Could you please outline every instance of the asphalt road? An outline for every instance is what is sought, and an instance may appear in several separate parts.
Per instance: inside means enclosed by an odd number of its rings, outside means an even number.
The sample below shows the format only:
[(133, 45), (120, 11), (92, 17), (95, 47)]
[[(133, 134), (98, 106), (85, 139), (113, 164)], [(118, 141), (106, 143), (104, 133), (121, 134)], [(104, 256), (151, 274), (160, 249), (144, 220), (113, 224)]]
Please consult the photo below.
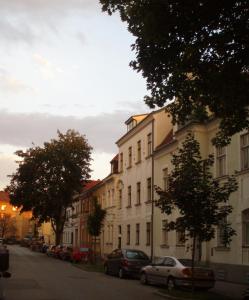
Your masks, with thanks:
[(149, 286), (143, 286), (136, 280), (125, 279), (121, 280), (117, 278), (100, 273), (86, 272), (66, 262), (47, 257), (46, 255), (40, 253), (32, 252), (28, 249), (22, 247), (18, 246), (8, 246), (10, 253), (10, 271), (13, 276), (9, 279), (2, 279), (5, 287), (6, 300), (101, 300), (128, 300), (157, 300), (162, 298), (155, 294), (156, 288)]

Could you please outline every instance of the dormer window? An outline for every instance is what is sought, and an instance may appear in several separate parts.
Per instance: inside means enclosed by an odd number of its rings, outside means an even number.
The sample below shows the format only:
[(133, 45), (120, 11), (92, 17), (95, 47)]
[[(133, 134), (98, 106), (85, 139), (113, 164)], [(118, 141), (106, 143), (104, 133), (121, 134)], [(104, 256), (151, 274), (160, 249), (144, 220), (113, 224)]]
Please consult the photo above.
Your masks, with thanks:
[(127, 131), (129, 131), (134, 128), (137, 124), (137, 121), (134, 119), (132, 119), (127, 125)]

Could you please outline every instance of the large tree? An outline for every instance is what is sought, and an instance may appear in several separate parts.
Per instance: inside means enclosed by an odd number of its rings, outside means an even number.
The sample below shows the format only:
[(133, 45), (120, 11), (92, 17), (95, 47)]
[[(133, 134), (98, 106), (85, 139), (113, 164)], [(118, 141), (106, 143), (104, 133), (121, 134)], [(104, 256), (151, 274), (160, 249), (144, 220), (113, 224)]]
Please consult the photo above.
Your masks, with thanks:
[(187, 116), (194, 114), (202, 119), (206, 117), (206, 108), (221, 120), (220, 126), (221, 130), (217, 136), (216, 142), (228, 143), (231, 135), (249, 126), (248, 116), (249, 94), (249, 9), (247, 0), (236, 0), (232, 1), (224, 0), (217, 1), (201, 0), (100, 0), (103, 10), (109, 13), (119, 12), (122, 20), (128, 23), (128, 29), (136, 38), (132, 48), (136, 55), (136, 59), (130, 63), (136, 71), (141, 72), (147, 81), (147, 87), (150, 93), (145, 98), (145, 102), (153, 109), (155, 105), (162, 106), (170, 100), (176, 100), (167, 108), (173, 116), (173, 121), (183, 122)]
[(11, 203), (16, 206), (21, 207), (21, 212), (31, 210), (35, 219), (40, 223), (50, 220), (56, 236), (56, 244), (60, 243), (66, 217), (66, 208), (72, 206), (73, 196), (82, 189), (84, 182), (89, 179), (91, 154), (91, 149), (85, 137), (81, 135), (73, 130), (69, 130), (64, 134), (58, 131), (58, 138), (45, 143), (43, 147), (37, 146), (30, 148), (26, 151), (17, 151), (16, 153), (21, 159), (18, 163), (19, 165), (15, 174), (11, 175), (11, 183), (7, 189), (10, 195)]
[(170, 175), (167, 190), (156, 188), (159, 195), (159, 199), (156, 203), (164, 214), (171, 215), (174, 210), (178, 211), (180, 217), (167, 223), (166, 230), (175, 230), (185, 233), (185, 237), (191, 245), (192, 257), (192, 268), (194, 268), (194, 262), (196, 258), (196, 254), (197, 244), (201, 250), (201, 243), (205, 241), (210, 241), (215, 235), (216, 227), (222, 223), (223, 241), (221, 242), (225, 245), (229, 245), (231, 238), (235, 233), (227, 221), (227, 217), (232, 211), (232, 207), (229, 203), (230, 194), (237, 190), (237, 183), (234, 176), (229, 176), (224, 180), (214, 178), (210, 169), (213, 165), (214, 161), (212, 154), (207, 159), (202, 159), (200, 152), (200, 146), (191, 133), (189, 133), (178, 152), (173, 155), (172, 160), (173, 169)]

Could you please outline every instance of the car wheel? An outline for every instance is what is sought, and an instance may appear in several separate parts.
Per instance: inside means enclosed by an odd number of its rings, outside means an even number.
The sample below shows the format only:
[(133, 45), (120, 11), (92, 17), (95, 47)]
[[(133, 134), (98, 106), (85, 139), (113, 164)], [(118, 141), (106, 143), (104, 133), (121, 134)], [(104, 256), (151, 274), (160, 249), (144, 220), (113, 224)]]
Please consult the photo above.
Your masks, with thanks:
[(141, 284), (145, 285), (149, 283), (148, 282), (147, 276), (145, 272), (144, 271), (141, 275), (140, 280)]
[(170, 292), (172, 290), (175, 289), (175, 281), (173, 277), (169, 277), (167, 281), (167, 287)]
[(104, 265), (104, 273), (107, 275), (109, 275), (109, 270), (107, 265)]
[(121, 268), (120, 268), (118, 273), (118, 277), (121, 279), (123, 279), (125, 277), (124, 270)]

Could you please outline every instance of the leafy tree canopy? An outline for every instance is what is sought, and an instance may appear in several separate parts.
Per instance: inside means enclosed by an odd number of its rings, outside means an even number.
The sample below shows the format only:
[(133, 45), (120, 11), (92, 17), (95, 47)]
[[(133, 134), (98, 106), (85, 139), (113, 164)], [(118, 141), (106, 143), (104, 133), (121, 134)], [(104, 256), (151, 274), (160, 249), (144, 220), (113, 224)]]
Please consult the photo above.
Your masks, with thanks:
[[(210, 155), (207, 159), (201, 159), (199, 144), (190, 133), (177, 153), (173, 155), (172, 162), (173, 170), (170, 174), (168, 188), (166, 191), (156, 188), (160, 197), (156, 204), (169, 216), (175, 208), (179, 213), (179, 218), (167, 224), (167, 229), (182, 231), (186, 232), (186, 236), (199, 242), (208, 241), (215, 237), (215, 227), (225, 220), (228, 215), (232, 212), (232, 207), (228, 202), (230, 194), (237, 190), (237, 183), (234, 177), (230, 176), (225, 180), (214, 179), (210, 170), (214, 162), (213, 156)], [(224, 240), (223, 242), (226, 246), (231, 241), (231, 237), (236, 232), (231, 228), (229, 223), (224, 222)]]
[(89, 231), (90, 235), (96, 237), (100, 235), (102, 226), (103, 226), (103, 222), (106, 214), (106, 210), (102, 209), (100, 204), (98, 203), (96, 198), (94, 198), (93, 202), (94, 206), (93, 213), (88, 216), (87, 223), (88, 233)]
[(173, 116), (173, 122), (184, 122), (186, 117), (193, 114), (203, 118), (207, 117), (205, 112), (207, 108), (216, 117), (221, 118), (220, 129), (221, 129), (214, 142), (222, 144), (228, 143), (232, 135), (249, 126), (248, 115), (249, 93), (249, 12), (247, 0), (236, 0), (232, 1), (224, 0), (217, 1), (199, 0), (100, 0), (103, 10), (109, 13), (119, 12), (122, 20), (128, 23), (128, 30), (137, 38), (131, 48), (136, 52), (136, 59), (130, 63), (136, 71), (141, 72), (147, 81), (147, 87), (150, 92), (145, 98), (145, 102), (153, 109), (155, 105), (162, 106), (169, 101), (175, 100), (167, 109)]
[(11, 183), (7, 189), (10, 195), (11, 203), (16, 206), (21, 207), (21, 211), (27, 211), (32, 210), (33, 216), (41, 223), (45, 221), (52, 221), (52, 225), (55, 231), (57, 244), (59, 244), (66, 217), (66, 208), (72, 206), (73, 197), (76, 192), (81, 190), (85, 181), (89, 179), (91, 154), (91, 149), (85, 137), (81, 135), (73, 130), (69, 130), (64, 134), (58, 131), (58, 138), (45, 143), (43, 147), (37, 147), (30, 148), (26, 151), (17, 151), (16, 154), (21, 158), (16, 173), (11, 176)]

